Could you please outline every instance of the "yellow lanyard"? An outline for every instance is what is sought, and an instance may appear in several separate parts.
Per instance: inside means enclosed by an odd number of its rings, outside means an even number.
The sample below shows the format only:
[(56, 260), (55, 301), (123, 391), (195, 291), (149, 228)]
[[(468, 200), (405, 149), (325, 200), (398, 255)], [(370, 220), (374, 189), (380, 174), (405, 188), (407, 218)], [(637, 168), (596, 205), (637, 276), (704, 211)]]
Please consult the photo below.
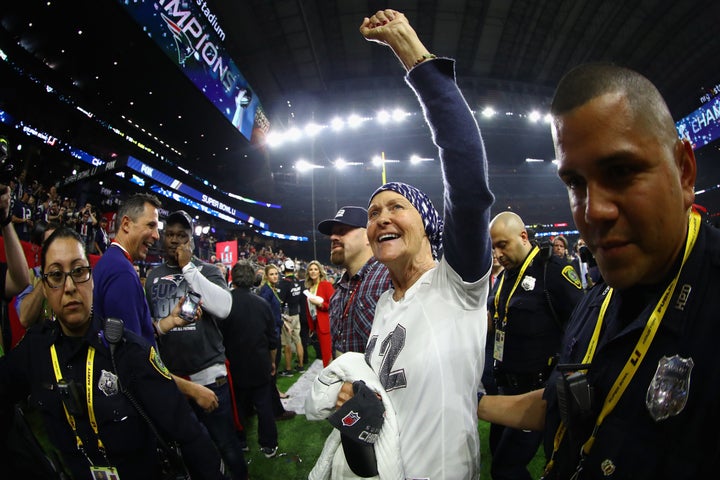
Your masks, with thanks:
[[(582, 448), (582, 454), (588, 455), (593, 445), (600, 426), (604, 420), (616, 406), (646, 355), (662, 320), (666, 312), (683, 268), (696, 242), (701, 222), (700, 215), (693, 211), (690, 215), (687, 238), (681, 266), (673, 279), (669, 284), (652, 312), (636, 345), (621, 372), (616, 379), (605, 400), (590, 437), (584, 444)], [(594, 330), (582, 363), (584, 364), (591, 363), (599, 340), (600, 331), (614, 290), (610, 288), (602, 304)], [(551, 470), (555, 456), (566, 430), (565, 424), (561, 423), (555, 434), (552, 454), (545, 471), (547, 473)]]
[[(504, 317), (502, 323), (503, 327), (507, 324), (508, 308), (511, 298), (522, 279), (526, 270), (532, 262), (532, 261), (539, 251), (538, 245), (534, 247), (521, 267), (516, 280), (506, 300), (505, 304)], [(494, 313), (494, 319), (499, 320), (499, 301), (507, 271), (502, 277), (495, 296), (494, 301), (495, 312)]]
[[(98, 449), (107, 461), (106, 451), (99, 434), (96, 418), (94, 413), (93, 400), (93, 369), (95, 349), (90, 345), (88, 349), (86, 363), (86, 382), (85, 380), (86, 399), (90, 426), (95, 434), (98, 442)], [(63, 403), (63, 408), (68, 422), (75, 435), (77, 447), (86, 457), (92, 466), (93, 463), (84, 450), (82, 441), (78, 433), (75, 419)], [(62, 375), (54, 343), (50, 348), (52, 364), (56, 380), (58, 383), (62, 381)]]

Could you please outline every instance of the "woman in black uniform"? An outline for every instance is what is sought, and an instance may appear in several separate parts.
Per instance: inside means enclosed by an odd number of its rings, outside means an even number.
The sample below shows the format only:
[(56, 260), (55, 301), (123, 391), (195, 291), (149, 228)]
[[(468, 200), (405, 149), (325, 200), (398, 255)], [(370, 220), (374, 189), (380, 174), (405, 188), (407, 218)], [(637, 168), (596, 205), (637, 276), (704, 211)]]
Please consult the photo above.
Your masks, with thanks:
[(126, 389), (141, 407), (164, 439), (178, 442), (192, 479), (222, 479), (221, 461), (205, 429), (197, 420), (152, 346), (132, 332), (124, 332), (115, 346), (113, 356), (104, 332), (93, 330), (92, 324), (93, 282), (84, 244), (76, 232), (63, 228), (54, 232), (43, 245), (41, 260), (43, 274), (42, 287), (56, 320), (33, 326), (17, 347), (0, 360), (0, 407), (5, 408), (30, 394), (30, 401), (41, 412), (50, 441), (60, 452), (64, 464), (76, 480), (105, 478), (132, 479), (154, 479), (159, 477), (160, 463), (157, 451), (157, 437), (126, 395)]

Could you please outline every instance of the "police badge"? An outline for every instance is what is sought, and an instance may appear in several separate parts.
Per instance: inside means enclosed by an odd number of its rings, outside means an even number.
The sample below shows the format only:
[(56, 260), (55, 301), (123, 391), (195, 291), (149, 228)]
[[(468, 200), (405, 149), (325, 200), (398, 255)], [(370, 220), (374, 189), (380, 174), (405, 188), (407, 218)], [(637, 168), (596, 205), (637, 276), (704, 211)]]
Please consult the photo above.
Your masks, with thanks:
[(524, 290), (529, 291), (533, 290), (535, 286), (536, 280), (534, 277), (528, 275), (523, 278), (523, 279), (521, 283), (521, 286)]
[(106, 395), (104, 396), (109, 396), (117, 394), (119, 390), (118, 381), (118, 377), (113, 373), (102, 369), (98, 384), (98, 388)]
[(691, 372), (694, 365), (692, 358), (685, 359), (677, 355), (670, 357), (664, 356), (660, 359), (654, 376), (648, 388), (646, 395), (646, 406), (652, 418), (657, 422), (678, 414), (684, 409), (688, 397), (691, 377)]

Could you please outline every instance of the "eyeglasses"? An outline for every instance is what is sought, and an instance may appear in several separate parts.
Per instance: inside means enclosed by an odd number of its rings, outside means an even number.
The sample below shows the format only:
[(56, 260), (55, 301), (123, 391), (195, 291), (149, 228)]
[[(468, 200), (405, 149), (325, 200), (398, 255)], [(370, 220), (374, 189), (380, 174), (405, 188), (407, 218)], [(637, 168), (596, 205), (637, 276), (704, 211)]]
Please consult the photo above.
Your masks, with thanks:
[(66, 278), (69, 276), (72, 280), (74, 284), (83, 283), (87, 282), (90, 278), (91, 274), (91, 266), (75, 267), (69, 272), (60, 271), (60, 270), (50, 272), (43, 274), (42, 278), (47, 283), (49, 287), (55, 289), (63, 287), (66, 282)]

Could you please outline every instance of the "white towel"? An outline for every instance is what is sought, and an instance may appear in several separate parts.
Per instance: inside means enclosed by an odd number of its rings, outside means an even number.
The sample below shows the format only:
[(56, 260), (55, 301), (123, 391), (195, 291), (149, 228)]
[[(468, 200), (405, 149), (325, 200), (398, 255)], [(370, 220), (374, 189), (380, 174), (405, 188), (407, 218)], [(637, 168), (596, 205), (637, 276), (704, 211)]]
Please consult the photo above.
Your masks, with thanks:
[[(324, 369), (313, 383), (312, 389), (305, 402), (306, 417), (310, 420), (319, 420), (326, 419), (334, 412), (338, 394), (343, 383), (363, 380), (369, 388), (381, 396), (385, 409), (383, 426), (374, 447), (377, 461), (378, 476), (373, 478), (383, 480), (401, 480), (405, 479), (399, 445), (399, 430), (393, 405), (374, 371), (366, 364), (363, 353), (349, 352), (340, 356)], [(309, 480), (353, 480), (361, 478), (353, 474), (347, 465), (340, 442), (340, 433), (335, 428), (329, 436), (315, 465), (309, 475)]]

